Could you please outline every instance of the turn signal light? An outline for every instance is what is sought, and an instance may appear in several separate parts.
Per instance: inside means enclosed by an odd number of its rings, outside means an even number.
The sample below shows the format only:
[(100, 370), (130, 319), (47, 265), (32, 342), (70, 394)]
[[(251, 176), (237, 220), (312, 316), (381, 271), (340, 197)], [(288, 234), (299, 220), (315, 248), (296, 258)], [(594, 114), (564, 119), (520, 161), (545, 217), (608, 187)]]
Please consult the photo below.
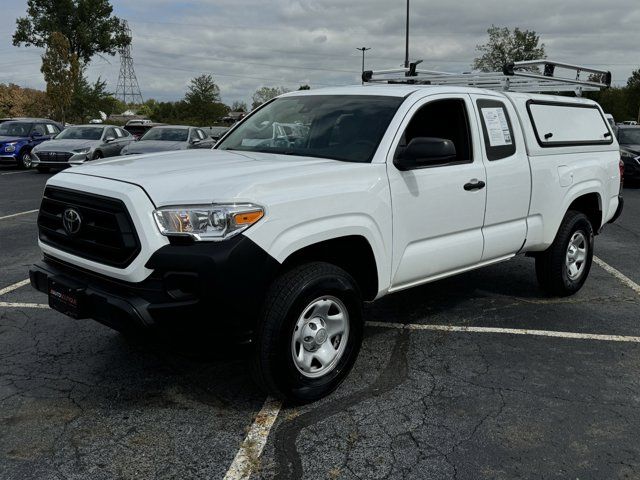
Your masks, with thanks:
[(251, 225), (261, 219), (264, 215), (263, 211), (257, 211), (238, 213), (233, 216), (234, 221), (237, 226), (244, 225)]

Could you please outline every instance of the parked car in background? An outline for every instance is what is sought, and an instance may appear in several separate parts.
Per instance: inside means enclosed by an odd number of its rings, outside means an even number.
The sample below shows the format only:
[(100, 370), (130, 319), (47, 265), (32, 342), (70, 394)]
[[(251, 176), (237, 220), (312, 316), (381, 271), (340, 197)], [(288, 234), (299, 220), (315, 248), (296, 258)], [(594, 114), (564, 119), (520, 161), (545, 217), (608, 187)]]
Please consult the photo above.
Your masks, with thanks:
[(633, 126), (634, 126), (638, 125), (637, 121), (629, 120), (627, 121), (622, 122), (622, 125)]
[(110, 125), (98, 125), (92, 124), (68, 127), (54, 139), (44, 142), (33, 149), (33, 166), (37, 167), (39, 171), (46, 171), (50, 168), (65, 168), (71, 165), (78, 165), (90, 160), (121, 155), (121, 150), (134, 140), (133, 136), (121, 127)]
[(230, 129), (230, 127), (221, 127), (217, 126), (215, 127), (204, 127), (203, 130), (206, 133), (212, 138), (216, 141), (217, 141), (225, 135)]
[(621, 158), (624, 164), (624, 171), (625, 179), (640, 180), (640, 126), (622, 125), (617, 128), (617, 138), (620, 146)]
[(0, 124), (0, 163), (5, 163), (16, 164), (20, 167), (26, 169), (32, 167), (32, 150), (38, 145), (50, 139), (62, 131), (63, 127), (55, 121), (47, 119), (21, 119), (6, 121)]
[(140, 154), (165, 151), (178, 150), (183, 150), (197, 148), (212, 148), (216, 142), (200, 128), (185, 126), (158, 126), (151, 129), (141, 138), (136, 142), (129, 145), (122, 151), (122, 155)]
[(151, 129), (158, 126), (162, 126), (166, 124), (160, 123), (155, 123), (149, 121), (145, 122), (138, 120), (131, 120), (125, 125), (124, 129), (133, 135), (134, 139), (138, 140), (147, 132)]

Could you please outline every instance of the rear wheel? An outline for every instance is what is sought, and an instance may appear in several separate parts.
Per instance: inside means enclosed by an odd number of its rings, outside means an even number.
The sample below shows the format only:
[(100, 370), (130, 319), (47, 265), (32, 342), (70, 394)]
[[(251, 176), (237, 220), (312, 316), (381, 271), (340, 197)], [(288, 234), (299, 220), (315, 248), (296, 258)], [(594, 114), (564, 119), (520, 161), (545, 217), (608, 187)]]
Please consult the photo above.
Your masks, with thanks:
[(593, 228), (587, 216), (580, 212), (570, 210), (565, 216), (553, 243), (547, 250), (536, 257), (536, 272), (539, 283), (544, 290), (552, 295), (561, 296), (571, 295), (580, 290), (587, 278), (592, 264), (594, 239)]
[(362, 340), (363, 325), (361, 296), (353, 279), (347, 272), (331, 264), (316, 262), (300, 266), (286, 273), (275, 281), (268, 294), (262, 316), (257, 331), (253, 370), (257, 383), (271, 395), (297, 403), (304, 403), (320, 399), (335, 390), (348, 374), (356, 360)]
[(18, 163), (19, 163), (19, 167), (23, 169), (28, 169), (32, 167), (32, 159), (30, 151), (24, 151), (20, 152)]

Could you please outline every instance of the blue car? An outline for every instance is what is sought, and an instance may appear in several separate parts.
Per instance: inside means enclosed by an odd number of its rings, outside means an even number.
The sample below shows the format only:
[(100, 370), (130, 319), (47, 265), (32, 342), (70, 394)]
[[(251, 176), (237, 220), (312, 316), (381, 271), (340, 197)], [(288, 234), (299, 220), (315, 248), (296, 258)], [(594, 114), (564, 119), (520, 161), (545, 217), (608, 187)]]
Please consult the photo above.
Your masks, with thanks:
[(63, 127), (59, 124), (51, 120), (45, 119), (20, 119), (18, 120), (6, 121), (0, 124), (0, 163), (4, 163), (17, 164), (20, 168), (29, 169), (32, 165), (31, 150), (37, 145), (52, 138), (62, 131)]

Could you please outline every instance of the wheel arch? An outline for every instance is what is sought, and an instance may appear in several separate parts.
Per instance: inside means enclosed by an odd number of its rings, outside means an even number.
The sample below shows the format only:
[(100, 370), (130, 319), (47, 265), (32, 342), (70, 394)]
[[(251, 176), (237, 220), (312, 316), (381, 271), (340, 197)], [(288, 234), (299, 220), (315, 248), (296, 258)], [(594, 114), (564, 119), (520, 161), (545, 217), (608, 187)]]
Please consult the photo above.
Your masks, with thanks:
[(372, 300), (376, 298), (379, 288), (378, 268), (374, 252), (368, 240), (363, 235), (349, 235), (316, 242), (305, 246), (289, 254), (280, 266), (284, 270), (289, 270), (301, 264), (314, 261), (323, 261), (340, 267), (352, 276), (358, 285), (365, 300)]
[(571, 210), (578, 211), (585, 214), (589, 219), (593, 227), (594, 233), (597, 235), (601, 230), (603, 213), (602, 212), (603, 204), (601, 195), (597, 192), (590, 192), (588, 193), (584, 193), (573, 200), (566, 210), (567, 211)]

